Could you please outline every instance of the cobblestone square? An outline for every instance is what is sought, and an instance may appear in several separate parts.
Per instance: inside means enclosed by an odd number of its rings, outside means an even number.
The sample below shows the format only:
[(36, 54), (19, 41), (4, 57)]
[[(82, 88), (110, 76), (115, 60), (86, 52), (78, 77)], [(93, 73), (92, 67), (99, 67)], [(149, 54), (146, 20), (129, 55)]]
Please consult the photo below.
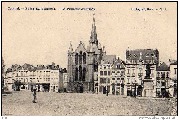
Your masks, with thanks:
[(25, 116), (82, 116), (80, 115), (87, 116), (100, 116), (104, 115), (111, 116), (124, 116), (139, 115), (137, 116), (146, 115), (158, 115), (162, 116), (171, 115), (173, 109), (173, 105), (172, 98), (168, 100), (169, 99), (138, 98), (134, 98), (128, 97), (124, 98), (123, 96), (111, 95), (107, 96), (102, 94), (82, 93), (60, 93), (42, 92), (38, 92), (37, 95), (37, 103), (32, 103), (33, 97), (32, 92), (28, 91), (16, 91), (11, 94), (3, 95), (2, 98), (2, 115)]

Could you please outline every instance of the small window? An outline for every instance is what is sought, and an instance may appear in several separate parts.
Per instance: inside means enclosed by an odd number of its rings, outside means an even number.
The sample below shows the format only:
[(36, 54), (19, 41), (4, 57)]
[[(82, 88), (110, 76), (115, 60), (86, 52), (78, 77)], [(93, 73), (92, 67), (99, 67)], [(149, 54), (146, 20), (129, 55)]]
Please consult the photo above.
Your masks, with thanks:
[(165, 86), (165, 82), (162, 82), (162, 86)]
[(177, 74), (177, 68), (174, 68), (174, 74)]
[(107, 71), (104, 71), (104, 75), (107, 75)]
[(103, 75), (103, 71), (100, 71), (100, 75)]
[(147, 52), (146, 57), (149, 57), (149, 54)]
[(115, 78), (112, 78), (112, 80), (115, 80)]
[(103, 83), (103, 78), (100, 78), (100, 83)]
[(110, 71), (108, 71), (108, 75), (110, 75)]
[(169, 73), (167, 71), (166, 78), (169, 78)]
[(126, 69), (128, 70), (128, 73), (126, 74), (130, 74), (130, 69)]

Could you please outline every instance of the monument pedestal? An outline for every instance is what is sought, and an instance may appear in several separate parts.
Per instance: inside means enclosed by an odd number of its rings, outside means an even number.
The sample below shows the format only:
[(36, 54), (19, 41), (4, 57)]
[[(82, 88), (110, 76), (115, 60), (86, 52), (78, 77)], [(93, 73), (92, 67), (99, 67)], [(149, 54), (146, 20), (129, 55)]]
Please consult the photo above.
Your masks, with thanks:
[(153, 80), (149, 78), (150, 79), (144, 79), (143, 81), (143, 85), (144, 87), (143, 86), (142, 96), (145, 97), (154, 97), (154, 93)]

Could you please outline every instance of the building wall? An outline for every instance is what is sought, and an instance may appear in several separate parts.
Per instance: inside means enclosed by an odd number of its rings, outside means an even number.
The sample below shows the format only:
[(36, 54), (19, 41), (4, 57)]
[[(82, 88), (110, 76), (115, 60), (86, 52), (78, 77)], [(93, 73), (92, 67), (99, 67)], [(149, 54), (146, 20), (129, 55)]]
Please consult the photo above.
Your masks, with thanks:
[(98, 93), (105, 93), (105, 91), (104, 91), (107, 86), (108, 88), (108, 92), (109, 94), (118, 95), (124, 95), (125, 93), (125, 86), (124, 88), (125, 80), (125, 68), (121, 68), (118, 66), (115, 65), (117, 64), (103, 63), (105, 64), (100, 64), (98, 67)]
[(126, 53), (126, 78), (127, 94), (128, 96), (132, 95), (145, 96), (150, 96), (155, 97), (156, 93), (156, 69), (158, 65), (159, 61), (159, 53), (157, 49), (156, 50), (150, 49), (138, 49), (134, 50), (127, 50)]
[(178, 91), (177, 86), (177, 73), (178, 75), (177, 71), (178, 73), (177, 69), (177, 65), (172, 65), (174, 64), (170, 65), (170, 76), (171, 80), (170, 78), (170, 84), (169, 91), (171, 95), (172, 97), (173, 95), (173, 97), (177, 95), (177, 89)]
[[(40, 91), (44, 91), (42, 83), (43, 84), (49, 84), (50, 88), (50, 92), (51, 91), (57, 92), (58, 91), (59, 79), (60, 81), (59, 76), (59, 70), (46, 69), (42, 69), (33, 71), (25, 70), (21, 69), (23, 70), (19, 70), (10, 72), (8, 72), (9, 79), (12, 81), (13, 85), (15, 81), (20, 81), (22, 85), (21, 85), (20, 89), (23, 90), (23, 89), (30, 90), (31, 90), (31, 85), (35, 84), (40, 85)], [(55, 85), (55, 90), (53, 89), (54, 87)]]
[(13, 91), (13, 86), (12, 73), (6, 73), (4, 77), (4, 87), (6, 88), (5, 91)]
[(157, 71), (156, 84), (156, 96), (158, 96), (162, 95), (164, 91), (169, 92), (170, 82), (170, 71)]
[(177, 65), (170, 65), (170, 78), (175, 79), (177, 79), (177, 73), (178, 75), (177, 70)]
[(103, 89), (107, 88), (105, 89), (108, 90), (108, 93), (112, 94), (112, 88), (111, 84), (112, 74), (111, 76), (112, 70), (112, 65), (110, 64), (102, 64), (98, 66), (98, 93), (104, 93), (102, 92), (106, 93), (105, 92)]
[(107, 54), (106, 53), (104, 50), (104, 46), (103, 48), (101, 48), (101, 44), (98, 42), (96, 30), (95, 20), (93, 17), (93, 22), (92, 27), (91, 34), (88, 46), (86, 47), (82, 41), (80, 41), (80, 43), (76, 49), (74, 51), (71, 44), (70, 45), (68, 52), (68, 76), (69, 82), (68, 84), (69, 88), (68, 90), (76, 92), (78, 92), (78, 87), (79, 85), (82, 89), (83, 86), (83, 90), (80, 91), (89, 91), (93, 92), (94, 90), (94, 72), (97, 72), (98, 68), (98, 64), (99, 65), (101, 60), (102, 60), (103, 55)]
[(118, 68), (120, 69), (116, 68), (114, 69), (112, 69), (112, 75), (111, 82), (112, 90), (112, 94), (120, 95), (124, 95), (126, 93), (124, 92), (125, 90), (124, 86), (125, 82), (125, 69), (123, 68)]
[(63, 88), (67, 90), (69, 80), (68, 82), (68, 74), (67, 73), (63, 73)]
[(50, 92), (58, 92), (59, 86), (59, 81), (63, 79), (60, 79), (60, 74), (59, 70), (50, 70), (50, 72), (46, 74), (49, 75), (46, 77), (50, 77), (50, 80), (49, 79), (48, 82), (50, 81), (50, 88)]
[[(93, 92), (98, 93), (99, 87), (98, 83), (99, 85), (98, 80), (98, 72), (94, 72), (94, 89), (95, 91)], [(99, 68), (98, 67), (98, 69), (99, 69)]]

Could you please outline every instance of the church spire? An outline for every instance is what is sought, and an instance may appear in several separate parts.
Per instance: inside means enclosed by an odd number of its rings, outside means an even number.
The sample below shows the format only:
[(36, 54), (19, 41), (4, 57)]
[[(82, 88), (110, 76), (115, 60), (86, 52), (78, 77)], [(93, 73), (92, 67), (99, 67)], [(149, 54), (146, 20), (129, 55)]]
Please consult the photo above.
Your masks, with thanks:
[(71, 53), (73, 52), (72, 44), (70, 40), (70, 46), (68, 52)]
[(89, 42), (94, 44), (98, 45), (97, 35), (96, 30), (95, 19), (94, 15), (96, 14), (93, 14), (93, 21), (91, 33), (90, 40)]

